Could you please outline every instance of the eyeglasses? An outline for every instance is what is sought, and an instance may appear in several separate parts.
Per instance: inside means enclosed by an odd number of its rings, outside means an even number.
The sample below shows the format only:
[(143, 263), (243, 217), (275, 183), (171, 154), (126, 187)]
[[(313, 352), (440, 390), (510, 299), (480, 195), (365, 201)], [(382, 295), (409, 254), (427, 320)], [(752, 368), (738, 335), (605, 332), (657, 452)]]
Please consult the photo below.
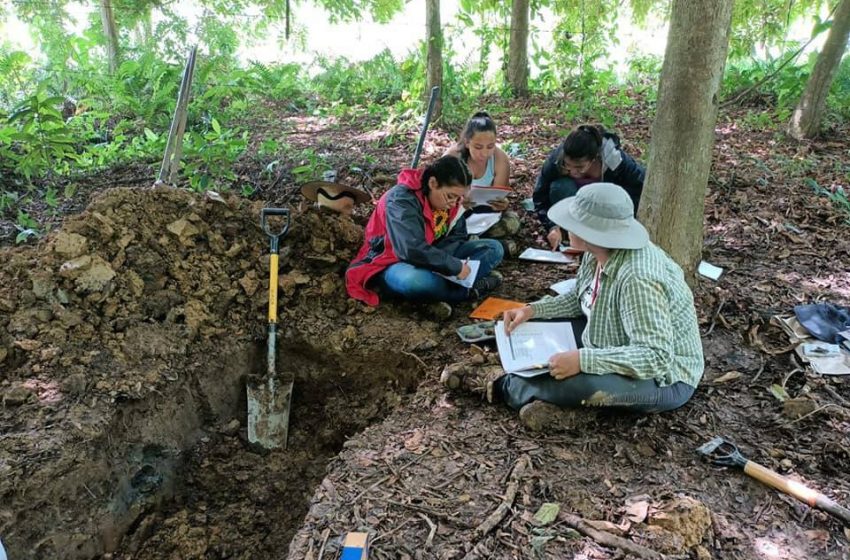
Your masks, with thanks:
[(566, 158), (560, 162), (560, 169), (565, 172), (571, 174), (586, 174), (597, 159), (593, 159), (587, 160), (581, 163), (576, 163), (573, 161), (568, 162)]

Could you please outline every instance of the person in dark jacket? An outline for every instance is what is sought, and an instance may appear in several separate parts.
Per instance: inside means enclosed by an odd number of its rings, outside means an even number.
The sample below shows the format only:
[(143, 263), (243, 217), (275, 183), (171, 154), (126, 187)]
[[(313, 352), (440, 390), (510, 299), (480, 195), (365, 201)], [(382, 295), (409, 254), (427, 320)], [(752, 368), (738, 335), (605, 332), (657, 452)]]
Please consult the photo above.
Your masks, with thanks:
[[(500, 242), (490, 239), (469, 241), (464, 220), (455, 220), (462, 207), (463, 197), (468, 194), (471, 174), (465, 164), (455, 156), (445, 156), (423, 169), (405, 169), (400, 173), (397, 184), (382, 196), (366, 227), (364, 243), (346, 272), (347, 291), (351, 297), (374, 306), (379, 303), (378, 291), (412, 301), (451, 303), (475, 298), (500, 286), (501, 276), (490, 273), (502, 260), (504, 252)], [(469, 259), (480, 261), (480, 267), (472, 288), (466, 288), (439, 275), (454, 276), (464, 280), (470, 273)]]
[(547, 217), (547, 212), (556, 202), (575, 195), (584, 185), (599, 182), (613, 183), (625, 189), (633, 203), (636, 217), (645, 177), (645, 169), (620, 148), (620, 140), (617, 135), (606, 131), (601, 126), (581, 125), (571, 132), (560, 146), (552, 151), (546, 160), (538, 177), (533, 193), (534, 208), (539, 220), (547, 229), (547, 240), (553, 250), (558, 248), (564, 238), (562, 230)]

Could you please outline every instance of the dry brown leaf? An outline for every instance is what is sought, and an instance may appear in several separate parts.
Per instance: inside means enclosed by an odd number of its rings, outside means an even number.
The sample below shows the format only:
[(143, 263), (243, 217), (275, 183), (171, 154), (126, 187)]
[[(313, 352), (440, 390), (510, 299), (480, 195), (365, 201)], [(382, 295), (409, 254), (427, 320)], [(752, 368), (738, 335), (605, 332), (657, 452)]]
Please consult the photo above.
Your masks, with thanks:
[(412, 435), (407, 438), (404, 443), (404, 447), (409, 451), (414, 452), (421, 452), (422, 443), (425, 435), (423, 429), (417, 428), (413, 431)]
[(647, 495), (638, 495), (626, 499), (626, 518), (633, 523), (641, 523), (646, 519), (649, 509), (649, 500)]
[(805, 533), (806, 537), (811, 541), (816, 541), (821, 544), (825, 544), (829, 541), (830, 537), (830, 533), (825, 530), (820, 529), (816, 530), (806, 530)]
[(588, 525), (597, 530), (607, 532), (619, 536), (624, 536), (630, 527), (630, 523), (624, 521), (624, 526), (618, 525), (608, 521), (602, 520), (585, 520)]

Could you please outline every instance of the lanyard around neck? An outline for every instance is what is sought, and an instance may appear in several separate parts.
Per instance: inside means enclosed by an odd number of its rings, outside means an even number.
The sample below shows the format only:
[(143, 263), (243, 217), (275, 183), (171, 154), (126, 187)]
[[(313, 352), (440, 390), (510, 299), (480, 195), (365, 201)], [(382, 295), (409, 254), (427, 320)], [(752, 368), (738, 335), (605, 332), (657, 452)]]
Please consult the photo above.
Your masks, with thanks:
[(597, 264), (594, 281), (594, 285), (591, 293), (591, 297), (590, 306), (593, 306), (597, 298), (599, 290), (600, 285), (601, 275), (603, 269), (601, 265)]

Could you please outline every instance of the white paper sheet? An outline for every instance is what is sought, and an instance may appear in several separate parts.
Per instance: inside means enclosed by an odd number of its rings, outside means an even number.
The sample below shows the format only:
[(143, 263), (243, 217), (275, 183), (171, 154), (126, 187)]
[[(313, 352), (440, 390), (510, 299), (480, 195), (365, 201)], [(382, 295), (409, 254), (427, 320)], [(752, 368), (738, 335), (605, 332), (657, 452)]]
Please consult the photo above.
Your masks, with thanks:
[(476, 260), (468, 260), (467, 263), (470, 269), (470, 274), (462, 280), (454, 276), (449, 276), (437, 273), (440, 276), (450, 281), (467, 288), (472, 288), (472, 287), (477, 276), (480, 265), (480, 261)]
[(553, 263), (566, 264), (574, 262), (573, 258), (557, 251), (544, 250), (533, 248), (527, 248), (520, 254), (518, 258), (531, 261)]
[(551, 285), (550, 289), (556, 292), (557, 294), (562, 295), (571, 291), (575, 289), (575, 287), (577, 280), (576, 278), (571, 278), (556, 283)]
[(720, 277), (724, 270), (721, 268), (711, 264), (705, 261), (701, 261), (698, 267), (697, 272), (701, 275), (708, 278), (716, 281)]
[(508, 338), (505, 332), (503, 321), (497, 321), (495, 329), (497, 346), (502, 366), (506, 373), (511, 373), (525, 377), (530, 377), (543, 374), (548, 372), (548, 360), (554, 354), (577, 348), (571, 324), (567, 322), (541, 322), (529, 321), (518, 326)]
[(501, 217), (501, 213), (497, 212), (495, 213), (480, 213), (470, 215), (466, 220), (467, 232), (472, 235), (477, 235), (486, 231), (498, 222)]

